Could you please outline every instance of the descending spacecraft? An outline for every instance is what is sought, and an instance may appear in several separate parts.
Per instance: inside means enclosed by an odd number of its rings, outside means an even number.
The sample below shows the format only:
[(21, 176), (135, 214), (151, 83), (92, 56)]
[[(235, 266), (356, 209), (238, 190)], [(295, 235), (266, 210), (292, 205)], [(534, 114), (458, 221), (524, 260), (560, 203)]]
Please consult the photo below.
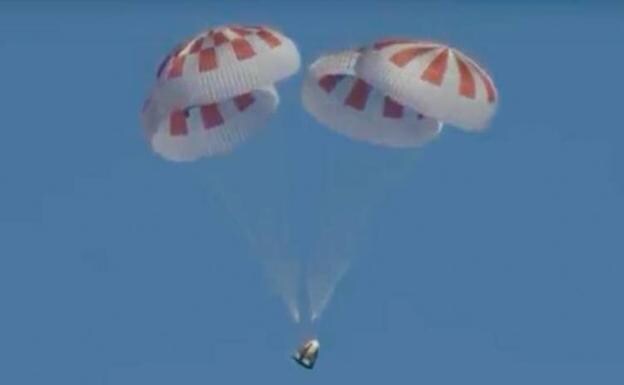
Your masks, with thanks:
[(320, 345), (317, 339), (312, 339), (303, 343), (299, 349), (293, 354), (292, 358), (300, 365), (307, 369), (312, 369), (314, 366), (318, 356)]

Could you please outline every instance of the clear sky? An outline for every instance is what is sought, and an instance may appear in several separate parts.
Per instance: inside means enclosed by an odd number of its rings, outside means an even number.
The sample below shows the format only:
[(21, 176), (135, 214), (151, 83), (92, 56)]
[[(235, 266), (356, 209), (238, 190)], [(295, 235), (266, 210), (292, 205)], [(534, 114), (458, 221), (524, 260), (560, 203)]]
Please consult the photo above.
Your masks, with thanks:
[[(624, 167), (622, 109), (624, 78), (624, 6), (594, 2), (466, 2), (346, 1), (249, 1), (113, 2), (0, 2), (0, 103), (2, 112), (0, 163), (0, 385), (260, 384), (570, 384), (624, 384)], [(501, 106), (489, 132), (473, 136), (449, 128), (437, 141), (417, 153), (413, 165), (400, 181), (388, 182), (369, 215), (368, 230), (360, 234), (357, 260), (337, 291), (318, 328), (323, 350), (316, 370), (308, 373), (287, 359), (300, 337), (279, 300), (272, 294), (238, 223), (215, 197), (214, 186), (225, 186), (252, 210), (284, 202), (293, 240), (289, 253), (306, 255), (313, 246), (325, 204), (318, 192), (333, 182), (324, 171), (335, 157), (349, 158), (354, 165), (395, 164), (393, 155), (351, 142), (316, 124), (300, 107), (301, 74), (279, 85), (282, 104), (265, 132), (228, 158), (185, 165), (171, 164), (156, 157), (144, 142), (137, 116), (161, 56), (180, 40), (208, 26), (229, 22), (273, 24), (297, 41), (305, 64), (327, 51), (358, 45), (386, 35), (427, 37), (450, 42), (476, 57), (492, 73), (501, 94)], [(353, 194), (362, 187), (341, 182)]]

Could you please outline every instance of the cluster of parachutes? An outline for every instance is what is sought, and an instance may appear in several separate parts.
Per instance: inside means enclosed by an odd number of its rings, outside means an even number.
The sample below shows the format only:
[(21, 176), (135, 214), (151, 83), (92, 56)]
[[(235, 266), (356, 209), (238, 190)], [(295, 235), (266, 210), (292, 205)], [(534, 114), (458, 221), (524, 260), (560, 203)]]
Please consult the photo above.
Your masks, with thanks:
[[(403, 39), (385, 39), (363, 47), (322, 56), (309, 66), (302, 89), (302, 99), (305, 109), (323, 125), (350, 138), (388, 147), (405, 148), (422, 146), (438, 136), (445, 122), (467, 131), (479, 131), (487, 127), (496, 110), (497, 92), (491, 77), (473, 60), (455, 48), (431, 41)], [(274, 84), (296, 73), (300, 66), (300, 55), (293, 41), (272, 27), (229, 25), (207, 30), (182, 43), (167, 55), (158, 69), (156, 83), (144, 104), (142, 118), (146, 136), (153, 150), (165, 158), (174, 161), (192, 161), (201, 157), (228, 153), (249, 138), (268, 121), (277, 108), (279, 98)]]
[[(324, 126), (349, 138), (391, 148), (410, 148), (422, 146), (436, 138), (441, 132), (443, 124), (450, 124), (466, 131), (479, 131), (487, 127), (496, 110), (497, 92), (492, 79), (477, 63), (455, 48), (429, 41), (402, 39), (385, 39), (361, 47), (321, 56), (308, 67), (302, 87), (302, 103), (306, 111)], [(266, 124), (277, 109), (279, 99), (275, 84), (295, 74), (300, 68), (300, 54), (292, 40), (273, 28), (265, 26), (226, 25), (207, 30), (181, 43), (166, 56), (158, 68), (155, 82), (143, 107), (142, 118), (146, 138), (154, 151), (164, 158), (173, 161), (194, 161), (203, 157), (227, 154), (249, 139)], [(318, 317), (331, 297), (332, 291), (348, 265), (341, 260), (334, 260), (307, 281), (312, 320)], [(297, 300), (296, 269), (276, 255), (263, 256), (271, 278), (286, 303), (295, 321), (300, 321)], [(335, 250), (329, 257), (345, 250)]]

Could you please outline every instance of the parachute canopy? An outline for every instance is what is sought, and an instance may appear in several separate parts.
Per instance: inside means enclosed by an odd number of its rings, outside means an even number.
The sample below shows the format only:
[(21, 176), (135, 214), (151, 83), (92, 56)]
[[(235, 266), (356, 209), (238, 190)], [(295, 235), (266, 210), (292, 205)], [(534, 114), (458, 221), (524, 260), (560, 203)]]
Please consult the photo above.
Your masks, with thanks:
[(146, 136), (155, 152), (170, 160), (179, 161), (192, 161), (201, 157), (226, 153), (244, 141), (267, 121), (277, 107), (279, 99), (273, 84), (297, 72), (300, 65), (299, 53), (294, 43), (282, 34), (268, 27), (231, 25), (207, 30), (180, 44), (165, 57), (158, 69), (155, 84), (143, 108), (142, 118)]
[(302, 91), (302, 99), (305, 109), (321, 123), (335, 131), (354, 139), (390, 147), (414, 147), (422, 145), (435, 138), (440, 132), (442, 124), (436, 120), (426, 117), (417, 110), (405, 106), (380, 89), (373, 87), (359, 77), (356, 71), (356, 65), (361, 55), (358, 50), (349, 50), (338, 53), (322, 56), (309, 67)]
[(477, 131), (485, 129), (496, 110), (498, 95), (493, 81), (486, 71), (473, 60), (458, 50), (442, 44), (426, 41), (402, 39), (389, 39), (380, 41), (365, 49), (355, 67), (356, 73), (366, 82), (385, 94), (390, 95), (399, 102), (435, 119), (448, 123), (468, 131)]
[(166, 158), (175, 161), (192, 161), (202, 157), (227, 153), (251, 136), (254, 132), (265, 124), (276, 109), (278, 104), (278, 93), (272, 85), (254, 90), (220, 102), (191, 105), (185, 108), (167, 110), (159, 107), (156, 102), (148, 102), (144, 115), (144, 122), (146, 133), (154, 151)]

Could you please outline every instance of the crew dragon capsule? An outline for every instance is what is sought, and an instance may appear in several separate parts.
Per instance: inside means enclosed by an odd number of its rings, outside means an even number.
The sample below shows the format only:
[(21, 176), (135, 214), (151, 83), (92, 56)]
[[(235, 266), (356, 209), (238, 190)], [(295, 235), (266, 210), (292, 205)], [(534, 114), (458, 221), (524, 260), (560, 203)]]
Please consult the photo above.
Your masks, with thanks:
[(293, 360), (303, 367), (307, 369), (313, 369), (313, 368), (318, 357), (320, 346), (318, 339), (312, 339), (303, 343), (299, 349), (292, 356)]

